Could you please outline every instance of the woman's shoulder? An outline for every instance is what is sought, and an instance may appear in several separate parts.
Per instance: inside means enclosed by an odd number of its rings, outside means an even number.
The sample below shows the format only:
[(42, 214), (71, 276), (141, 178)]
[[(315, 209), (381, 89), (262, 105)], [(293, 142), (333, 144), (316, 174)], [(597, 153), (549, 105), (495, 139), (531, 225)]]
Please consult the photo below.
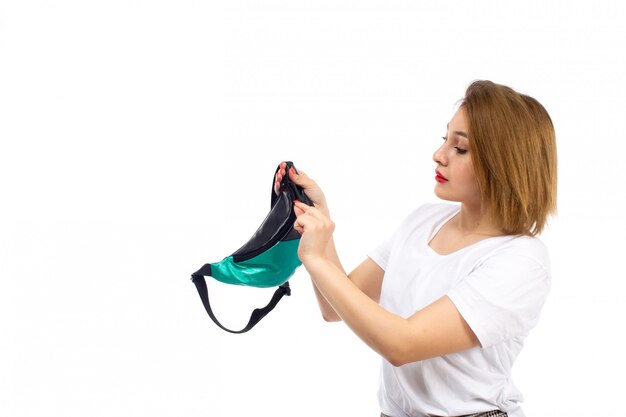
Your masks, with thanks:
[(493, 254), (495, 256), (509, 256), (517, 258), (525, 258), (533, 261), (539, 264), (545, 268), (549, 268), (549, 254), (547, 246), (537, 237), (522, 235), (517, 236), (513, 236), (499, 247)]

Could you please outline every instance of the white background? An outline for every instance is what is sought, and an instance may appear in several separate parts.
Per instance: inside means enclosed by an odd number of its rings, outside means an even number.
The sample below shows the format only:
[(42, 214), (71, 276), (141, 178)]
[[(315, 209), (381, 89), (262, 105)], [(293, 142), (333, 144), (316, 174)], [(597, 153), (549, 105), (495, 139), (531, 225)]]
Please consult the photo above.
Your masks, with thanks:
[[(319, 317), (308, 277), (301, 268), (291, 281), (294, 293), (248, 335), (229, 335), (211, 324), (188, 276), (206, 262), (218, 261), (245, 242), (267, 214), (272, 173), (280, 160), (291, 159), (324, 187), (336, 225), (336, 240), (345, 268), (355, 267), (418, 204), (435, 200), (432, 155), (466, 86), (474, 79), (492, 79), (540, 99), (556, 125), (559, 155), (559, 214), (542, 238), (550, 247), (553, 266), (553, 289), (537, 328), (532, 332), (513, 372), (529, 416), (624, 416), (624, 262), (624, 137), (626, 46), (624, 2), (512, 1), (196, 1), (188, 0), (14, 1), (0, 0), (0, 416), (377, 416), (378, 357), (342, 324), (326, 324)], [(264, 303), (271, 293), (209, 282), (217, 314), (234, 327), (244, 324), (251, 309)]]

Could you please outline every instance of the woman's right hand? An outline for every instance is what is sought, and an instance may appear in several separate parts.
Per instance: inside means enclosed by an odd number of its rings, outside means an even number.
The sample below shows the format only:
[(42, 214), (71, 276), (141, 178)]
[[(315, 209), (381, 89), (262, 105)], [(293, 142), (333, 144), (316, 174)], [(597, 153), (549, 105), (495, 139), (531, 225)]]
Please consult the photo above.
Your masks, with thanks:
[(286, 169), (286, 162), (282, 162), (279, 166), (279, 170), (276, 174), (274, 186), (274, 190), (277, 194), (283, 177), (288, 174), (290, 179), (297, 185), (303, 188), (308, 198), (310, 199), (314, 206), (328, 216), (329, 213), (324, 194), (318, 185), (301, 170), (298, 168), (298, 172), (292, 167), (287, 174)]

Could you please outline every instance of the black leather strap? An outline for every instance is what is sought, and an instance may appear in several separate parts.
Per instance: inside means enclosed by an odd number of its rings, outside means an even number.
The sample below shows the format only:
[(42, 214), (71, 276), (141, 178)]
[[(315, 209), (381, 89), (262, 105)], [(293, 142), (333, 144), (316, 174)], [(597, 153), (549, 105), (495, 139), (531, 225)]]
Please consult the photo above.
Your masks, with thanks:
[(277, 288), (270, 301), (265, 307), (255, 309), (251, 314), (248, 324), (242, 329), (237, 331), (226, 328), (218, 321), (214, 314), (210, 305), (207, 286), (204, 276), (201, 271), (209, 265), (207, 264), (197, 272), (193, 274), (191, 278), (197, 289), (200, 297), (209, 316), (217, 326), (230, 333), (239, 334), (247, 332), (251, 329), (270, 312), (273, 310), (283, 296), (287, 295), (287, 296), (291, 295), (291, 292), (288, 281)]

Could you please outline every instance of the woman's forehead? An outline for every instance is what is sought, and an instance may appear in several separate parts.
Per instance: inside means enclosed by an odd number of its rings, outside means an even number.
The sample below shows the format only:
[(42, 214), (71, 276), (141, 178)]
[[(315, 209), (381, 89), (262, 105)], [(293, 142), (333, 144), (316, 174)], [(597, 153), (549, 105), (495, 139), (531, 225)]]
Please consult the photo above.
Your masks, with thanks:
[(447, 125), (447, 129), (448, 135), (453, 135), (468, 138), (467, 132), (467, 128), (465, 118), (465, 111), (461, 106), (455, 113), (450, 121)]

